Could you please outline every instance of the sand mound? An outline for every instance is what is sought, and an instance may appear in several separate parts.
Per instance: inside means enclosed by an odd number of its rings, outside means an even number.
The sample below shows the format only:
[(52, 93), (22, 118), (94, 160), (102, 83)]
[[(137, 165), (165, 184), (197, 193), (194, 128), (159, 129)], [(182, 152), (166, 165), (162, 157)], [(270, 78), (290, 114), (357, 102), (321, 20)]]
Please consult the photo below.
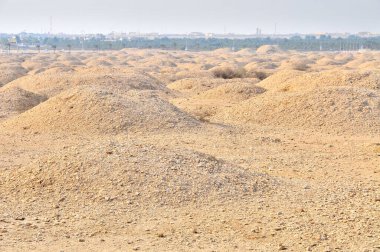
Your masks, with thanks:
[(361, 72), (351, 71), (335, 70), (333, 71), (329, 71), (310, 73), (302, 74), (302, 72), (294, 71), (282, 71), (277, 73), (262, 81), (259, 85), (269, 90), (280, 91), (293, 91), (308, 90), (320, 87), (337, 86), (345, 86), (362, 87), (372, 89), (380, 89), (380, 76), (378, 73), (370, 72)]
[(271, 62), (253, 62), (246, 64), (243, 68), (249, 72), (254, 71), (267, 71), (276, 70), (274, 69), (278, 68), (278, 64)]
[(171, 100), (171, 102), (181, 109), (185, 111), (194, 116), (200, 120), (208, 120), (212, 116), (216, 114), (220, 110), (250, 98), (261, 94), (265, 92), (265, 89), (254, 85), (259, 81), (256, 79), (245, 79), (240, 81), (232, 80), (224, 84), (220, 85), (215, 88), (211, 89), (189, 98), (179, 98)]
[(278, 45), (264, 45), (260, 47), (259, 47), (256, 52), (259, 54), (269, 54), (278, 53), (282, 51), (279, 47)]
[(169, 82), (172, 82), (185, 79), (205, 78), (213, 78), (213, 76), (211, 72), (203, 70), (199, 71), (180, 71), (173, 74), (171, 74), (170, 79), (173, 80)]
[(254, 85), (257, 81), (256, 79), (253, 79), (252, 83), (243, 82), (239, 82), (227, 83), (219, 86), (215, 88), (209, 90), (193, 98), (202, 99), (214, 99), (226, 101), (226, 100), (241, 101), (245, 100), (257, 95), (265, 92), (265, 89)]
[(12, 64), (1, 64), (0, 67), (0, 87), (10, 82), (23, 76), (27, 74), (27, 71), (22, 67), (18, 65)]
[(106, 60), (95, 59), (97, 60), (92, 60), (86, 63), (87, 66), (97, 67), (98, 66), (108, 67), (112, 67), (113, 64), (110, 62)]
[(350, 53), (339, 53), (341, 54), (337, 54), (334, 59), (340, 63), (341, 64), (345, 64), (354, 59), (354, 56)]
[(141, 66), (146, 67), (158, 68), (163, 67), (176, 67), (177, 65), (172, 61), (163, 57), (151, 57), (153, 58), (149, 58), (142, 63)]
[(242, 49), (237, 52), (236, 53), (236, 54), (241, 55), (251, 55), (256, 53), (257, 52), (253, 49), (249, 48), (244, 48), (246, 49)]
[(29, 75), (35, 75), (43, 72), (47, 70), (49, 68), (38, 68), (40, 69), (35, 69), (28, 72)]
[(116, 87), (122, 90), (138, 89), (141, 90), (160, 90), (166, 92), (170, 91), (159, 81), (146, 73), (138, 71), (122, 68), (80, 68), (73, 71), (69, 70), (58, 73), (49, 71), (45, 71), (39, 74), (24, 77), (10, 83), (7, 85), (16, 86), (29, 91), (50, 97), (54, 96), (73, 87), (85, 85), (106, 86)]
[(231, 48), (220, 48), (218, 49), (217, 49), (213, 51), (211, 51), (215, 54), (219, 54), (223, 55), (224, 54), (228, 54), (233, 52)]
[(370, 61), (359, 65), (358, 68), (363, 70), (367, 70), (368, 72), (368, 70), (379, 71), (380, 61)]
[(249, 123), (269, 125), (277, 125), (293, 127), (301, 127), (305, 129), (315, 129), (338, 133), (356, 132), (365, 133), (380, 133), (380, 100), (379, 93), (365, 89), (344, 87), (332, 87), (328, 88), (316, 89), (308, 92), (272, 95), (274, 94), (268, 94), (252, 98), (234, 107), (227, 109), (220, 113), (215, 117), (217, 120), (230, 121), (237, 123)]
[(17, 88), (4, 88), (0, 89), (0, 120), (19, 114), (28, 110), (36, 106), (42, 102), (44, 102), (47, 98), (24, 90), (16, 87)]
[(283, 89), (285, 85), (284, 83), (287, 83), (300, 76), (304, 75), (304, 73), (300, 71), (292, 70), (282, 70), (270, 76), (259, 83), (258, 85), (266, 89), (271, 90), (279, 90)]
[(29, 71), (35, 71), (42, 68), (47, 68), (49, 66), (49, 62), (47, 61), (38, 61), (26, 60), (21, 64), (23, 68), (27, 69)]
[[(172, 83), (168, 85), (169, 88), (173, 90), (179, 91), (185, 94), (190, 95), (198, 95), (206, 91), (217, 87), (225, 84), (229, 84), (230, 83), (231, 85), (235, 83), (238, 84), (245, 81), (243, 80), (245, 79), (217, 79), (211, 78), (205, 77), (207, 78), (188, 78), (179, 80)], [(255, 84), (257, 81), (255, 78), (254, 80)], [(251, 81), (254, 79), (248, 79)]]
[(204, 154), (192, 151), (179, 149), (164, 149), (149, 145), (139, 144), (130, 140), (126, 143), (104, 143), (100, 142), (80, 148), (69, 148), (61, 153), (40, 158), (28, 165), (21, 168), (14, 169), (8, 173), (1, 175), (0, 194), (3, 199), (22, 199), (27, 202), (32, 201), (34, 205), (43, 202), (60, 203), (63, 208), (68, 204), (91, 200), (92, 204), (111, 202), (123, 205), (123, 209), (135, 207), (171, 205), (175, 206), (193, 203), (209, 203), (215, 200), (223, 201), (236, 200), (262, 193), (275, 187), (277, 182), (266, 175), (256, 173), (225, 162)]
[(316, 63), (319, 66), (333, 66), (341, 64), (337, 61), (331, 58), (327, 57), (323, 57), (323, 58), (317, 60)]
[(56, 59), (62, 62), (66, 62), (64, 61), (71, 62), (80, 62), (82, 61), (75, 56), (71, 54), (64, 54), (62, 55), (61, 55)]
[(2, 65), (11, 64), (20, 63), (24, 61), (25, 59), (25, 55), (17, 54), (1, 54), (0, 59), (0, 64)]
[(4, 123), (5, 128), (12, 130), (28, 129), (42, 133), (47, 132), (75, 132), (82, 133), (115, 134), (125, 132), (140, 132), (157, 130), (189, 128), (199, 125), (197, 121), (167, 102), (161, 99), (157, 95), (148, 92), (136, 91), (122, 92), (115, 88), (109, 88), (90, 86), (84, 86), (71, 89), (54, 97), (34, 108)]
[(296, 59), (292, 60), (288, 60), (284, 62), (281, 63), (280, 68), (281, 69), (296, 70), (301, 71), (305, 71), (310, 68), (309, 67), (308, 64), (310, 63), (306, 60), (299, 59)]

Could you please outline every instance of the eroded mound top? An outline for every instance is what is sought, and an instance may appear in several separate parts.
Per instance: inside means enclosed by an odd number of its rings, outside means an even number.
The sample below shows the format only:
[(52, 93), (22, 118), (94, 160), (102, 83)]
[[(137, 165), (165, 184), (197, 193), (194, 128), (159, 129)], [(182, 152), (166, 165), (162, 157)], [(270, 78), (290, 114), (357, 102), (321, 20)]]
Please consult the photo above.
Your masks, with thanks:
[(278, 45), (264, 45), (260, 47), (259, 47), (256, 52), (259, 54), (270, 54), (277, 53), (281, 52), (281, 50)]
[(51, 97), (71, 88), (78, 86), (85, 85), (116, 87), (122, 90), (129, 90), (133, 89), (144, 90), (154, 90), (169, 91), (161, 82), (147, 74), (136, 70), (112, 68), (79, 68), (74, 71), (63, 71), (59, 73), (54, 73), (47, 71), (34, 75), (24, 77), (8, 84), (10, 85), (20, 87), (26, 90)]
[(8, 129), (26, 129), (42, 133), (47, 132), (73, 132), (82, 133), (115, 134), (125, 132), (140, 132), (156, 130), (190, 128), (199, 125), (198, 121), (178, 109), (166, 101), (151, 92), (137, 91), (120, 92), (118, 89), (95, 86), (84, 86), (71, 89), (54, 97), (34, 108), (13, 119), (4, 122), (4, 127)]

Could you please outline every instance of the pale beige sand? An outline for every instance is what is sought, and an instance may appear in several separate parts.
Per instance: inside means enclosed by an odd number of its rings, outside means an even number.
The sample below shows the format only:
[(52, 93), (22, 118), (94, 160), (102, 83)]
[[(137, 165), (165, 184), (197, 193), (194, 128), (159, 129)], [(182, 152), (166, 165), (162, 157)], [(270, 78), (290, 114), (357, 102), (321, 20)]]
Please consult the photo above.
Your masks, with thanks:
[[(256, 50), (246, 49), (236, 52), (226, 48), (210, 52), (195, 52), (125, 49), (121, 51), (22, 54), (0, 55), (0, 251), (279, 251), (380, 251), (380, 52), (344, 53), (302, 53), (281, 51), (277, 46), (265, 46)], [(244, 72), (244, 78), (223, 79), (215, 77), (215, 70)]]

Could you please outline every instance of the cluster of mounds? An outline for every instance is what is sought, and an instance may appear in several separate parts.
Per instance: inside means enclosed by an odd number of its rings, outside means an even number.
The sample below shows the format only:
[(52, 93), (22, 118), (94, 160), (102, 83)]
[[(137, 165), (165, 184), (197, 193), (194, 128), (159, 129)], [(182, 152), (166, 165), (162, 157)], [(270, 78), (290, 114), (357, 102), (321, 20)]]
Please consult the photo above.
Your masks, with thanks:
[(37, 70), (49, 68), (51, 64), (55, 64), (59, 63), (54, 60), (56, 60), (58, 56), (57, 55), (49, 54), (39, 54), (25, 59), (21, 64), (21, 66), (29, 71), (37, 71)]
[(377, 218), (378, 188), (377, 184), (380, 126), (380, 54), (375, 52), (347, 53), (300, 53), (283, 51), (277, 46), (269, 45), (254, 49), (244, 49), (237, 52), (225, 48), (210, 52), (195, 52), (125, 49), (121, 51), (17, 54), (0, 56), (0, 142), (6, 147), (0, 148), (0, 247), (18, 248), (19, 244), (37, 250), (45, 245), (67, 250), (68, 242), (76, 251), (80, 243), (90, 251), (98, 243), (110, 250), (105, 244), (136, 250), (166, 250), (169, 244), (175, 250), (199, 250), (206, 248), (217, 250), (258, 250), (263, 251), (286, 250), (330, 251), (336, 249), (351, 251), (377, 249), (378, 224)]
[(269, 90), (276, 91), (299, 91), (308, 90), (321, 87), (338, 86), (360, 87), (369, 89), (380, 90), (380, 74), (375, 72), (365, 71), (360, 71), (334, 70), (319, 72), (304, 73), (299, 71), (284, 70), (278, 72), (275, 74), (262, 81), (259, 85)]
[(30, 130), (34, 132), (71, 132), (93, 134), (116, 134), (124, 132), (142, 132), (154, 130), (175, 129), (191, 128), (200, 125), (197, 121), (158, 96), (158, 95), (148, 91), (135, 90), (123, 91), (117, 88), (94, 86), (87, 86), (74, 87), (51, 98), (47, 101), (15, 118), (4, 122), (3, 126), (9, 130)]
[[(23, 199), (23, 203), (34, 202), (33, 204), (50, 203), (50, 205), (62, 203), (62, 207), (88, 201), (95, 205), (102, 202), (113, 201), (120, 203), (126, 208), (136, 206), (143, 207), (149, 205), (156, 207), (166, 205), (182, 207), (187, 204), (218, 201), (222, 202), (231, 200), (236, 201), (245, 197), (250, 197), (271, 190), (279, 183), (269, 176), (254, 172), (220, 160), (208, 155), (188, 150), (172, 148), (161, 148), (151, 145), (147, 145), (131, 140), (121, 142), (108, 141), (92, 143), (80, 148), (74, 147), (67, 147), (62, 152), (39, 158), (21, 168), (9, 170), (1, 174), (0, 194), (2, 199), (6, 199), (12, 202), (16, 199)], [(75, 207), (72, 211), (78, 211)]]
[[(8, 130), (29, 130), (33, 132), (65, 132), (95, 134), (116, 134), (130, 132), (142, 132), (156, 130), (165, 130), (169, 129), (176, 130), (196, 127), (200, 125), (198, 121), (169, 103), (165, 98), (173, 95), (171, 90), (166, 87), (162, 82), (142, 71), (129, 68), (113, 67), (88, 67), (76, 66), (68, 67), (64, 66), (45, 69), (40, 73), (35, 72), (17, 79), (3, 87), (0, 95), (4, 96), (11, 95), (12, 99), (2, 99), (1, 115), (5, 118), (24, 112), (26, 112), (3, 123), (2, 128)], [(60, 55), (57, 60), (70, 61), (79, 60), (79, 57)], [(51, 98), (44, 102), (47, 98)]]
[[(206, 79), (203, 84), (198, 78), (197, 86), (193, 85), (191, 89), (197, 89), (196, 93), (188, 92), (185, 97), (177, 98), (172, 100), (172, 103), (181, 109), (190, 113), (198, 118), (205, 119), (215, 114), (220, 110), (224, 108), (261, 94), (265, 92), (265, 89), (255, 85), (258, 81), (257, 79), (225, 80), (221, 79), (218, 81), (213, 81), (211, 85)], [(190, 83), (189, 79), (181, 81), (179, 83)], [(179, 87), (176, 82), (177, 84), (170, 87)]]
[(256, 85), (269, 90), (264, 94), (251, 98), (230, 108), (226, 108), (213, 118), (219, 122), (250, 123), (256, 124), (274, 125), (340, 133), (348, 132), (365, 133), (380, 133), (380, 76), (375, 72), (330, 71), (306, 73), (292, 70), (285, 70), (277, 73), (264, 80)]
[[(55, 98), (37, 108), (53, 111), (54, 103), (65, 99), (59, 96), (77, 92), (79, 102), (94, 104), (101, 97), (113, 104), (120, 104), (129, 90), (148, 90), (152, 92), (130, 92), (128, 96), (131, 100), (130, 106), (139, 103), (137, 96), (142, 100), (148, 98), (157, 105), (163, 103), (168, 99), (182, 110), (201, 118), (215, 116), (219, 121), (225, 118), (247, 121), (255, 123), (259, 122), (276, 123), (275, 113), (262, 113), (271, 106), (288, 115), (278, 116), (280, 125), (287, 125), (307, 127), (308, 123), (295, 121), (291, 100), (302, 101), (302, 97), (315, 100), (309, 102), (317, 104), (321, 111), (331, 111), (330, 100), (337, 104), (352, 106), (356, 104), (368, 104), (361, 111), (371, 110), (376, 116), (376, 99), (380, 85), (380, 78), (377, 64), (380, 60), (380, 54), (371, 52), (351, 53), (303, 53), (293, 54), (283, 51), (276, 45), (266, 45), (255, 50), (246, 48), (234, 53), (230, 48), (224, 48), (209, 52), (192, 53), (186, 52), (166, 52), (158, 50), (142, 50), (126, 49), (116, 52), (36, 54), (32, 56), (20, 56), (11, 63), (6, 56), (0, 61), (0, 85), (5, 86), (0, 95), (6, 97), (10, 91), (18, 99), (2, 99), (1, 115), (3, 119), (13, 116), (32, 108), (44, 101), (45, 97)], [(316, 118), (308, 124), (321, 128), (337, 123), (340, 114), (342, 120), (347, 117), (348, 110), (335, 107), (335, 121), (329, 122), (329, 117), (316, 112), (320, 119)], [(83, 127), (83, 131), (97, 132), (131, 129), (125, 119), (109, 118), (111, 127), (107, 129), (90, 129), (84, 125), (77, 124), (76, 131)], [(247, 104), (251, 104), (260, 111), (260, 115), (252, 111), (243, 111), (244, 106), (251, 109)], [(311, 107), (304, 108), (297, 102), (298, 109), (308, 113), (314, 113), (314, 109), (308, 112)], [(346, 103), (343, 93), (351, 94), (352, 104)], [(115, 108), (120, 114), (114, 116), (127, 117), (130, 112), (121, 112)], [(86, 106), (69, 111), (79, 114), (81, 109), (88, 110)], [(173, 110), (170, 104), (162, 105), (166, 110)], [(290, 99), (288, 109), (284, 104), (286, 99)], [(110, 109), (98, 108), (103, 114)], [(101, 91), (113, 93), (108, 95), (100, 95)], [(87, 96), (86, 92), (91, 93), (98, 97)], [(66, 111), (57, 105), (57, 111)], [(359, 114), (352, 117), (365, 118)], [(361, 108), (357, 108), (355, 113), (360, 113)], [(161, 123), (155, 126), (165, 128)], [(284, 116), (289, 120), (281, 121)], [(367, 94), (372, 97), (365, 100)], [(363, 124), (373, 119), (368, 118)], [(55, 118), (51, 113), (48, 117)], [(52, 123), (55, 119), (49, 119)]]

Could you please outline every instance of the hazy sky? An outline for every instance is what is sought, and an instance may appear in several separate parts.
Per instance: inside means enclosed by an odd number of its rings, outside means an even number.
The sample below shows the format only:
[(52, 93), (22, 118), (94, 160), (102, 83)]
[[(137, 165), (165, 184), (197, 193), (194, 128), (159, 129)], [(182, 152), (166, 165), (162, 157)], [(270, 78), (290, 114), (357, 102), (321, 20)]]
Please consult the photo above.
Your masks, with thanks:
[(87, 33), (119, 31), (132, 31), (170, 33), (185, 33), (194, 31), (223, 33), (225, 31), (239, 33), (255, 33), (256, 27), (261, 27), (264, 33), (273, 33), (276, 22), (278, 26), (278, 33), (291, 33), (298, 32), (302, 33), (323, 32), (356, 32), (363, 31), (380, 32), (380, 0), (189, 0), (185, 1), (177, 0), (61, 0), (0, 0), (0, 32), (45, 32), (49, 31), (51, 15), (53, 22), (53, 32), (79, 33), (83, 31)]

